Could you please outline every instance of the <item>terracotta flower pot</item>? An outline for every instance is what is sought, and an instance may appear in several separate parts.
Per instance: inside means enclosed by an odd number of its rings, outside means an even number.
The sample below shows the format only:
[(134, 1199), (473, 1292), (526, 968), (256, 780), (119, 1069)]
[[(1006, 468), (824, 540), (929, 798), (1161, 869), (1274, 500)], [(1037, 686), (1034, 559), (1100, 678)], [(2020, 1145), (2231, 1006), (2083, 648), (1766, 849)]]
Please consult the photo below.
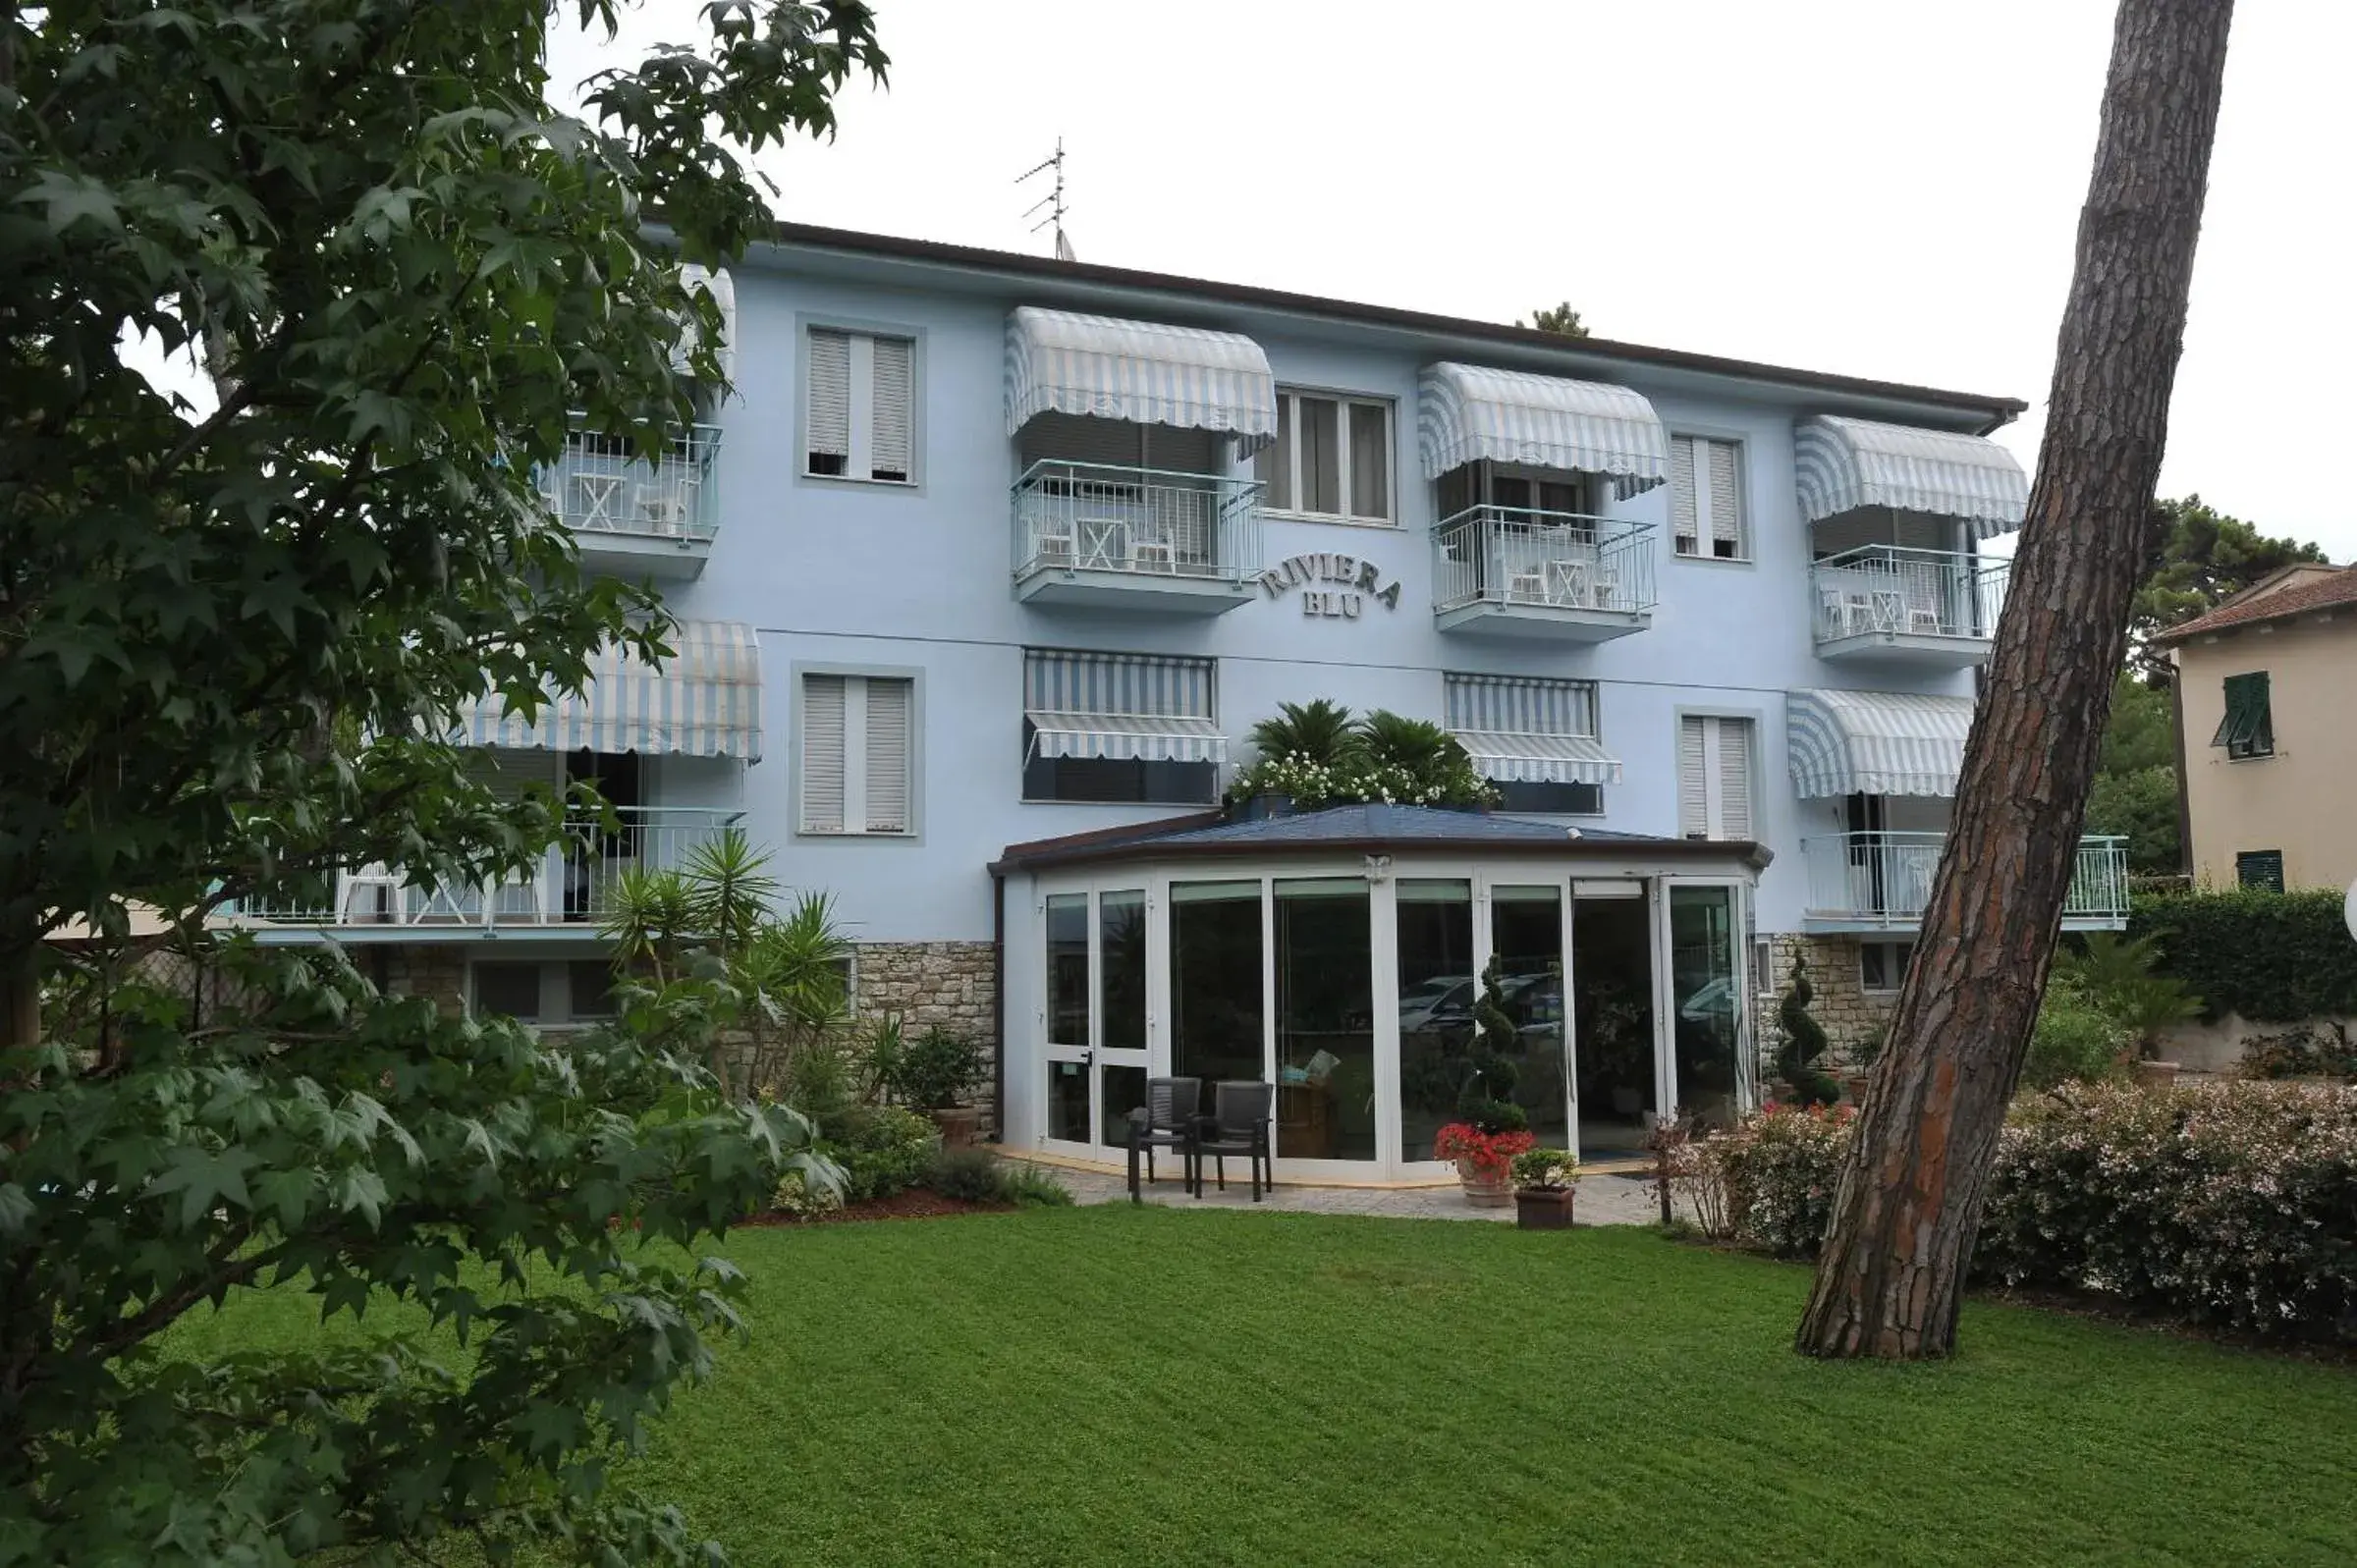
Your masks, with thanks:
[(1469, 1205), (1481, 1208), (1505, 1208), (1511, 1200), (1514, 1192), (1509, 1168), (1503, 1166), (1487, 1169), (1477, 1165), (1470, 1160), (1461, 1158), (1455, 1162), (1460, 1182)]
[(969, 1148), (976, 1142), (979, 1122), (979, 1108), (972, 1107), (955, 1107), (933, 1109), (927, 1112), (939, 1131), (944, 1149)]
[(1514, 1191), (1517, 1229), (1564, 1229), (1572, 1227), (1575, 1190), (1572, 1186), (1553, 1189), (1537, 1188), (1519, 1188)]

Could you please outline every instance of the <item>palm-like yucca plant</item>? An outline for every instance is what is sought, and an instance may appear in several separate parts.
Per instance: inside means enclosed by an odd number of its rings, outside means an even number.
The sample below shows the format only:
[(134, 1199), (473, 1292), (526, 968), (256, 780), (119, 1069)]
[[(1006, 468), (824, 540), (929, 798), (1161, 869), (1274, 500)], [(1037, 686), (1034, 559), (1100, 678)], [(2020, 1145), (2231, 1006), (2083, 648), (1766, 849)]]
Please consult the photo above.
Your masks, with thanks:
[(1248, 734), (1262, 758), (1274, 759), (1297, 756), (1311, 762), (1337, 768), (1358, 759), (1361, 742), (1348, 707), (1321, 697), (1305, 704), (1289, 702), (1280, 703), (1278, 715), (1257, 722)]
[(768, 874), (769, 855), (753, 848), (742, 829), (731, 825), (711, 839), (693, 846), (684, 858), (683, 874), (692, 899), (692, 919), (724, 957), (743, 949), (766, 919), (780, 888), (779, 880)]
[(1376, 709), (1359, 720), (1355, 730), (1370, 764), (1395, 766), (1419, 779), (1435, 778), (1465, 760), (1463, 747), (1453, 734), (1435, 723)]
[(830, 894), (816, 891), (803, 893), (783, 918), (764, 920), (751, 930), (750, 939), (730, 955), (729, 974), (750, 1047), (745, 1064), (747, 1084), (756, 1088), (777, 1084), (800, 1053), (837, 1048), (839, 1031), (850, 1020), (844, 971), (853, 947), (837, 920)]
[(614, 944), (616, 962), (624, 967), (645, 966), (659, 987), (677, 975), (686, 949), (700, 941), (704, 934), (696, 914), (697, 892), (679, 871), (629, 866), (622, 869), (608, 885), (600, 917), (600, 933)]

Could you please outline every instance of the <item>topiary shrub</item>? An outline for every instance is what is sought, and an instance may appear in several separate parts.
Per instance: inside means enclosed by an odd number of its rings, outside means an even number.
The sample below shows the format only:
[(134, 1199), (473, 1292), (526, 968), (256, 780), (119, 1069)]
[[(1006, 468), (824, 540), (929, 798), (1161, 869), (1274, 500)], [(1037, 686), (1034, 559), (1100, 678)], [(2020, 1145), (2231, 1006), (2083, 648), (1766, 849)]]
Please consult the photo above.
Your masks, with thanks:
[(1794, 1101), (1805, 1106), (1831, 1105), (1839, 1099), (1840, 1083), (1815, 1063), (1828, 1048), (1828, 1036), (1807, 1009), (1814, 996), (1803, 959), (1795, 953), (1790, 972), (1791, 985), (1778, 1006), (1784, 1039), (1778, 1056), (1778, 1073), (1791, 1088)]
[(1458, 1093), (1456, 1113), (1479, 1132), (1490, 1135), (1527, 1130), (1528, 1115), (1513, 1098), (1520, 1072), (1512, 1056), (1520, 1054), (1520, 1041), (1515, 1025), (1505, 1007), (1501, 962), (1494, 953), (1481, 976), (1481, 990), (1473, 1010), (1474, 1032), (1467, 1060), (1467, 1071)]

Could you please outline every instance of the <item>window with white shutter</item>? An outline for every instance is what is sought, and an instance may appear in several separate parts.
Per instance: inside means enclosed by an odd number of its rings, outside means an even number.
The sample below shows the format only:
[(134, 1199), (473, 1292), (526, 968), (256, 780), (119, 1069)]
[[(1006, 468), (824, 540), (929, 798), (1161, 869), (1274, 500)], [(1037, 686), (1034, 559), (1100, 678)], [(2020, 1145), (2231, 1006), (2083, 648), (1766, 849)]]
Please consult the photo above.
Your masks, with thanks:
[(906, 835), (914, 832), (913, 683), (908, 677), (811, 673), (800, 676), (800, 832), (811, 835)]
[(1361, 522), (1389, 522), (1393, 515), (1391, 486), (1393, 405), (1387, 401), (1341, 398), (1279, 389), (1279, 438), (1255, 457), (1255, 474), (1265, 487), (1263, 504), (1269, 511)]
[(1680, 720), (1677, 762), (1680, 837), (1741, 841), (1756, 838), (1756, 817), (1753, 798), (1754, 730), (1751, 720), (1688, 715)]
[(915, 346), (912, 338), (814, 327), (808, 331), (805, 423), (805, 471), (813, 475), (910, 484), (916, 477), (916, 411), (918, 400)]
[(1670, 469), (1672, 517), (1676, 554), (1682, 556), (1726, 560), (1748, 560), (1750, 556), (1741, 444), (1725, 440), (1682, 435), (1672, 437)]

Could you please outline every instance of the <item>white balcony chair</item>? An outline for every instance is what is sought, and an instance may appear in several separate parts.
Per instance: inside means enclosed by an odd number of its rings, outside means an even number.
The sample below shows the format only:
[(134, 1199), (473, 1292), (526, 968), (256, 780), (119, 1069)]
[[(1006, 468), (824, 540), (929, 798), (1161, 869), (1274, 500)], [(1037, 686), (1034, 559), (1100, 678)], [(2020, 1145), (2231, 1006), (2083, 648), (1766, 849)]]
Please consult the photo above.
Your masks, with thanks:
[(1176, 574), (1177, 557), (1172, 537), (1166, 527), (1147, 523), (1132, 531), (1129, 542), (1127, 559), (1128, 568), (1134, 572), (1154, 571), (1159, 573)]
[(1885, 632), (1897, 632), (1905, 623), (1906, 603), (1904, 594), (1899, 589), (1875, 589), (1871, 597), (1871, 612), (1874, 630)]
[(645, 481), (636, 486), (636, 514), (645, 520), (653, 532), (670, 537), (683, 537), (690, 532), (697, 497), (697, 482), (692, 479), (675, 479), (668, 481)]
[(1907, 630), (1911, 633), (1943, 634), (1947, 628), (1942, 609), (1940, 586), (1934, 582), (1910, 580), (1905, 591)]
[[(405, 914), (403, 879), (381, 863), (372, 863), (357, 869), (339, 872), (333, 920), (337, 925), (401, 923)], [(355, 905), (358, 895), (367, 895), (359, 913), (356, 916)]]
[(566, 510), (565, 520), (576, 530), (617, 532), (621, 524), (620, 511), (627, 482), (622, 475), (610, 473), (576, 473), (571, 478), (571, 507)]

